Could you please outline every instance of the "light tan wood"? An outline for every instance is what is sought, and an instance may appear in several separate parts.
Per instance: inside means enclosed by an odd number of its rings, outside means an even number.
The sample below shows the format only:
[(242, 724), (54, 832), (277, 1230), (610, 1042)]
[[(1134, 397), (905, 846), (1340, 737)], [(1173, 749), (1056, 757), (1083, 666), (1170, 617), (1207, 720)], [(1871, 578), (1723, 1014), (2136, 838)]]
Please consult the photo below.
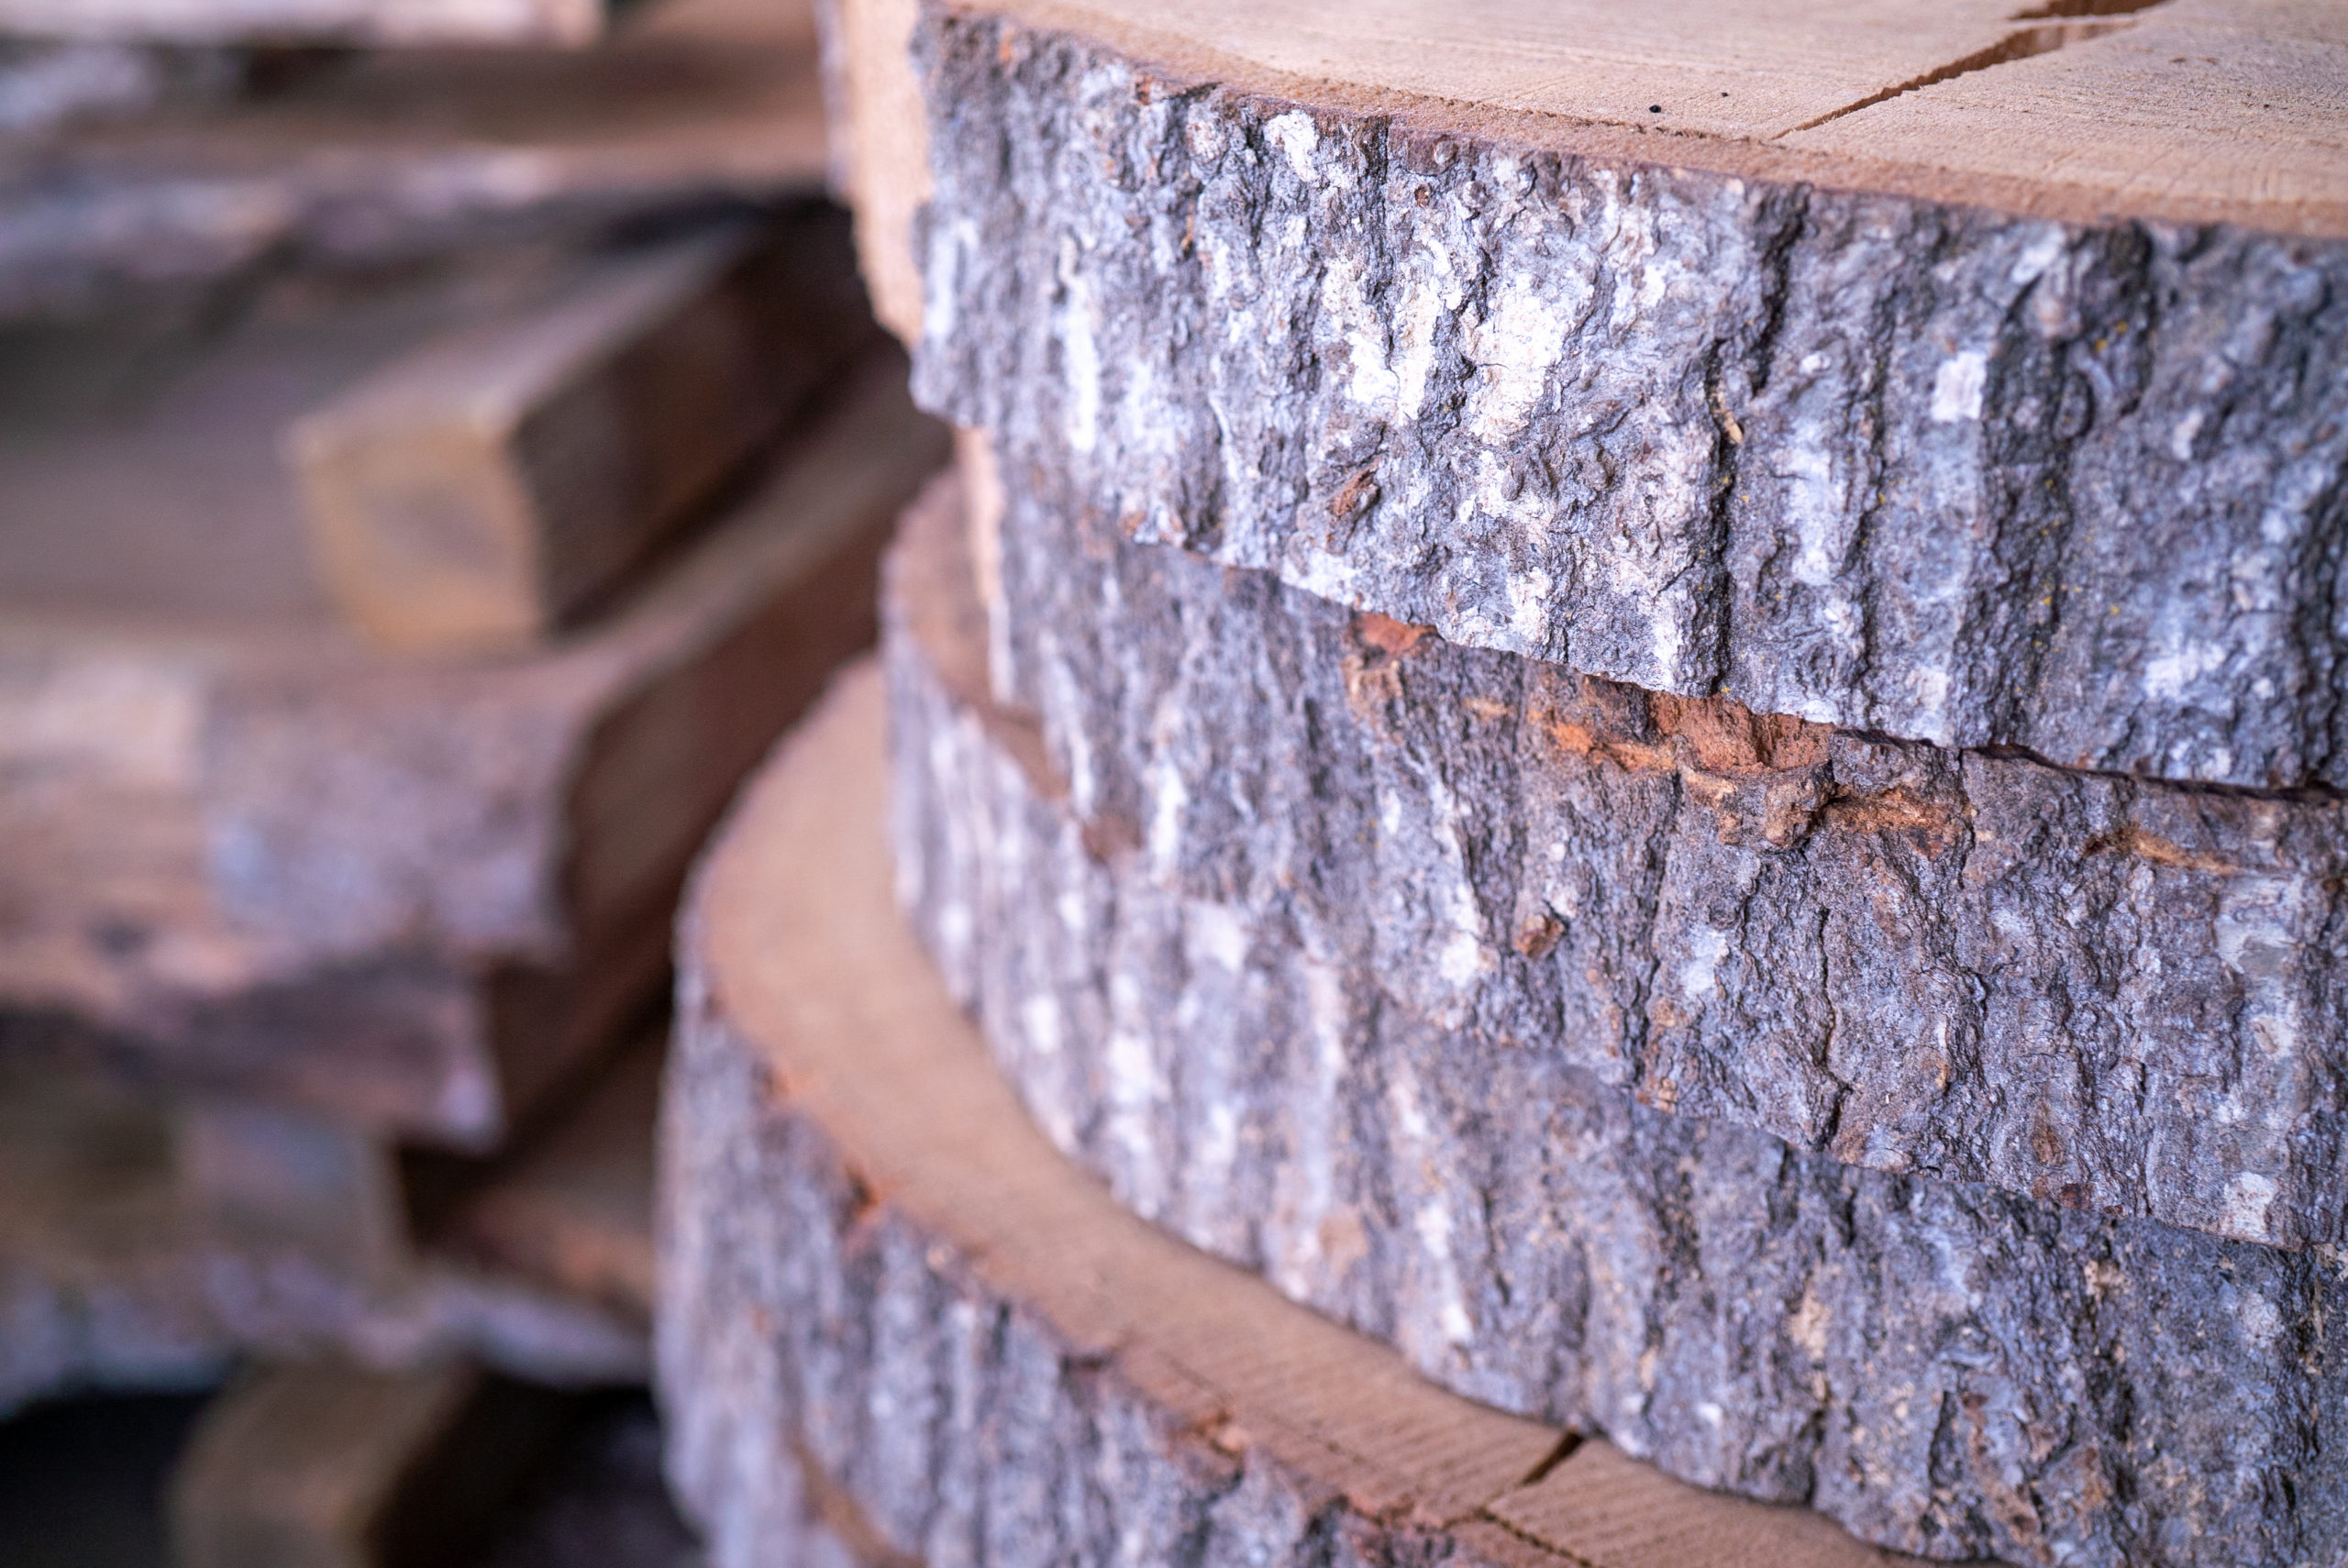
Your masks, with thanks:
[(263, 1368), (234, 1386), (208, 1408), (172, 1482), (171, 1525), (175, 1562), (183, 1568), (420, 1568), (451, 1560), (480, 1539), (492, 1513), (560, 1432), (564, 1407), (557, 1396), (502, 1383), (460, 1362), (396, 1375), (321, 1361)]
[(911, 221), (930, 191), (924, 104), (908, 50), (920, 0), (819, 0), (818, 17), (825, 26), (824, 68), (831, 110), (833, 182), (855, 210), (858, 249), (878, 319), (908, 345), (919, 339), (922, 315), (922, 282), (912, 251)]
[(750, 790), (709, 863), (690, 934), (706, 1010), (761, 1052), (787, 1113), (809, 1121), (880, 1208), (915, 1229), (939, 1257), (1046, 1320), (1062, 1342), (1090, 1347), (1173, 1427), (1193, 1426), (1231, 1452), (1253, 1447), (1363, 1516), (1455, 1530), (1494, 1562), (1644, 1568), (1669, 1543), (1681, 1568), (1769, 1562), (1776, 1568), (1852, 1568), (1897, 1561), (1811, 1518), (1688, 1488), (1598, 1442), (1567, 1445), (1557, 1431), (1468, 1402), (1412, 1375), (1395, 1353), (1292, 1305), (1262, 1281), (1207, 1258), (1135, 1218), (1049, 1147), (1022, 1110), (894, 908), (880, 810), (884, 791), (882, 691), (870, 668), (852, 673)]
[(294, 423), (285, 447), (305, 494), (314, 557), (345, 614), (382, 646), (410, 651), (469, 651), (536, 643), (606, 601), (694, 515), (694, 509), (867, 340), (844, 237), (829, 212), (810, 209), (766, 231), (736, 226), (591, 260), (543, 305), (426, 343)]
[[(1135, 0), (1020, 0), (959, 7), (1087, 34), (1179, 79), (1210, 80), (1299, 102), (1611, 160), (1634, 160), (1983, 204), (2079, 222), (2117, 215), (2176, 221), (2231, 221), (2276, 232), (2348, 236), (2348, 9), (2322, 0), (2055, 0), (2041, 6), (2004, 0), (1867, 0), (1840, 6), (1789, 0), (1750, 6), (1678, 0), (1639, 6), (1524, 0), (1318, 0), (1274, 7), (1222, 0), (1172, 9)], [(851, 37), (890, 38), (901, 0), (844, 0)]]
[(604, 0), (0, 0), (0, 30), (29, 37), (178, 44), (327, 43), (379, 46), (581, 45), (600, 36), (606, 22)]

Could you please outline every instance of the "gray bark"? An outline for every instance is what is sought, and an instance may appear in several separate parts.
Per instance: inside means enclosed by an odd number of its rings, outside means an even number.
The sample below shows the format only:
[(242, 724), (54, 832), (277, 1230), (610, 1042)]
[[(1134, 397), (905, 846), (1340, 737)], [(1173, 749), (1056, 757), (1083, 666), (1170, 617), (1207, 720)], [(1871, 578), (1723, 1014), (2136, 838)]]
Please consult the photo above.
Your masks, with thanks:
[(1657, 691), (1729, 695), (1759, 710), (1952, 745), (2022, 745), (2066, 765), (2264, 787), (2348, 784), (2342, 539), (2348, 536), (2348, 245), (2210, 226), (2066, 225), (1924, 201), (1523, 149), (1160, 79), (1083, 39), (927, 7), (920, 28), (936, 190), (919, 244), (928, 295), (915, 386), (927, 405), (992, 434), (1005, 468), (1066, 471), (1086, 506), (1142, 539), (1172, 542), (1361, 608), (1434, 625), (1454, 642), (1536, 657)]
[[(1682, 1026), (1662, 1066), (1685, 1080), (1676, 1115), (1637, 1103), (1621, 1017), (1700, 960), (1763, 1010), (1818, 972), (1819, 913), (1731, 921), (1717, 955), (1621, 911), (1685, 844), (1759, 867), (1744, 881), (1717, 867), (1689, 885), (1721, 897), (1778, 876), (1765, 812), (1720, 845), (1717, 809), (1670, 774), (1605, 779), (1593, 755), (1550, 764), (1585, 770), (1507, 801), (1479, 797), (1484, 782), (1513, 778), (1523, 682), (1560, 700), (1588, 689), (1498, 656), (1431, 646), (1406, 658), (1340, 657), (1346, 614), (1264, 580), (1125, 546), (1106, 562), (1065, 539), (1050, 557), (1066, 595), (1029, 610), (1068, 639), (1046, 706), (1073, 785), (1045, 785), (912, 635), (904, 555), (888, 615), (903, 900), (1046, 1132), (1141, 1213), (1401, 1350), (1415, 1365), (1475, 1398), (1590, 1430), (1700, 1484), (1811, 1504), (1868, 1540), (1939, 1557), (1987, 1553), (2030, 1564), (2290, 1565), (2348, 1551), (2339, 1328), (2348, 1297), (2332, 1249), (2290, 1253), (2132, 1219), (2097, 1216), (1964, 1182), (1869, 1171), (1689, 1109), (1733, 1109), (1728, 1066), (1700, 1073), (1701, 1032)], [(1888, 930), (1964, 889), (1930, 865), (1963, 770), (1835, 735), (1819, 761), (1888, 821), (1816, 885), (1833, 889), (1875, 859), (1837, 961), (1898, 973), (1909, 954), (1874, 923), (1872, 899), (1889, 898)], [(1614, 911), (1566, 905), (1545, 960), (1512, 955), (1497, 940), (1523, 854), (1524, 884), (1556, 908), (1564, 882)], [(1892, 1017), (1929, 1019), (1968, 994), (1953, 980), (1919, 988)], [(1024, 522), (1016, 499), (1005, 527), (1006, 594), (1016, 603)], [(1112, 724), (1083, 681), (1135, 682)], [(1589, 861), (1545, 870), (1551, 843)], [(1987, 1046), (1949, 1053), (1959, 1082)], [(1951, 1154), (1979, 1135), (1960, 1122), (1945, 1137)], [(1721, 1036), (1774, 1043), (1752, 1021)], [(2119, 789), (2054, 775), (2058, 790)]]
[(1383, 1008), (1554, 1055), (1661, 1109), (1756, 1128), (1849, 1164), (1990, 1184), (2050, 1201), (2289, 1247), (2348, 1240), (2348, 812), (2336, 802), (2064, 771), (2015, 754), (1950, 750), (1752, 714), (1725, 701), (1665, 698), (1349, 613), (1270, 579), (1103, 537), (1044, 489), (1013, 484), (1001, 533), (1002, 690), (1040, 714), (1046, 744), (1096, 838), (1136, 844), (1146, 873), (1178, 896), (1208, 900), (1279, 949), (1335, 963)]
[[(1335, 1487), (1282, 1465), (1257, 1445), (1228, 1452), (1191, 1412), (1157, 1404), (1118, 1365), (1121, 1350), (1071, 1340), (1045, 1312), (989, 1285), (956, 1235), (925, 1228), (865, 1185), (822, 1125), (780, 1093), (757, 1042), (743, 1035), (697, 971), (691, 972), (664, 1110), (662, 1284), (656, 1350), (673, 1482), (705, 1533), (716, 1568), (796, 1568), (818, 1486), (851, 1498), (877, 1539), (866, 1564), (980, 1564), (1000, 1568), (1109, 1562), (1255, 1565), (1475, 1564), (1490, 1561), (1447, 1531), (1414, 1519), (1364, 1517)], [(1525, 1542), (1511, 1568), (1563, 1568), (1567, 1559)]]

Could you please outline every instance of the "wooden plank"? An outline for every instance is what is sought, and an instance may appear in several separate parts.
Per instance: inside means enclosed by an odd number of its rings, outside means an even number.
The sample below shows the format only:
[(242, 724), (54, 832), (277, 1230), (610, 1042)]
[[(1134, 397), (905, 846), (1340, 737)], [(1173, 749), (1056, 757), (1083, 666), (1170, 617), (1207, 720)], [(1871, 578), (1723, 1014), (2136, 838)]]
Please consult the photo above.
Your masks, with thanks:
[(641, 1319), (548, 1284), (413, 1244), (392, 1149), (332, 1120), (254, 1102), (163, 1095), (105, 1075), (0, 1055), (0, 1415), (38, 1398), (89, 1388), (200, 1386), (243, 1355), (305, 1356), (334, 1347), (388, 1364), (414, 1364), (463, 1353), (534, 1377), (567, 1384), (641, 1377), (646, 1350)]
[(824, 181), (825, 156), (815, 42), (805, 0), (659, 0), (637, 9), (594, 48), (373, 50), (325, 61), (267, 91), (166, 103), (141, 116), (66, 121), (43, 134), (0, 139), (0, 202), (11, 215), (9, 243), (0, 253), (0, 319), (116, 309), (124, 298), (201, 296), (291, 260), (350, 268), (401, 264), (516, 237), (580, 240), (648, 216), (815, 194)]
[(600, 38), (608, 22), (604, 0), (0, 0), (0, 31), (26, 37), (179, 45), (319, 44), (380, 47), (580, 46)]
[[(888, 1550), (938, 1560), (1035, 1562), (1246, 1551), (1255, 1562), (1321, 1562), (1336, 1540), (1372, 1562), (1405, 1546), (1478, 1562), (1469, 1543), (1559, 1452), (1561, 1433), (1446, 1393), (1407, 1371), (1398, 1356), (1141, 1222), (1044, 1143), (896, 912), (882, 829), (884, 722), (879, 680), (866, 668), (850, 675), (748, 793), (709, 862), (685, 927), (683, 997), (664, 1145), (663, 1387), (681, 1486), (730, 1563), (754, 1561), (748, 1526), (777, 1494), (797, 1495), (790, 1456), (804, 1452), (854, 1497)], [(1700, 1514), (1730, 1536), (1778, 1517), (1765, 1506), (1699, 1493), (1638, 1465), (1603, 1480), (1661, 1529)], [(1776, 1561), (1787, 1566), (1900, 1562), (1828, 1529)], [(1515, 1562), (1611, 1564), (1610, 1544), (1563, 1527)], [(1016, 1499), (1074, 1495), (1088, 1507), (1046, 1516)], [(985, 1535), (996, 1518), (1022, 1520), (1010, 1535)]]
[(535, 303), (563, 267), (522, 261), (382, 298), (299, 279), (225, 333), (117, 327), (17, 334), (39, 351), (0, 355), (0, 487), (23, 504), (0, 510), (0, 831), (12, 849), (0, 864), (0, 1033), (12, 1049), (140, 1062), (165, 1081), (326, 1110), (372, 1130), (481, 1147), (512, 1126), (576, 1064), (599, 1060), (665, 985), (670, 911), (692, 856), (740, 777), (843, 657), (873, 636), (872, 583), (892, 513), (945, 455), (945, 433), (909, 407), (896, 358), (853, 374), (712, 524), (601, 624), (529, 655), (444, 661), (400, 660), (353, 644), (300, 568), (301, 522), (275, 450), (280, 424), (416, 337)]
[(428, 1235), (428, 1246), (533, 1281), (570, 1297), (604, 1305), (629, 1320), (649, 1326), (653, 1302), (652, 1198), (655, 1126), (668, 1037), (665, 1021), (623, 1052), (557, 1121), (504, 1162)]
[(767, 229), (726, 228), (597, 259), (537, 308), (424, 345), (294, 423), (286, 446), (306, 493), (314, 554), (344, 613), (382, 646), (409, 651), (471, 650), (537, 643), (609, 599), (695, 515), (695, 509), (872, 336), (848, 254), (845, 218), (828, 207), (805, 207)]
[(481, 1540), (493, 1512), (559, 1437), (568, 1411), (559, 1396), (493, 1378), (470, 1364), (451, 1363), (406, 1373), (382, 1373), (329, 1361), (265, 1366), (236, 1384), (207, 1409), (172, 1482), (170, 1515), (174, 1560), (184, 1568), (416, 1568), (454, 1561)]

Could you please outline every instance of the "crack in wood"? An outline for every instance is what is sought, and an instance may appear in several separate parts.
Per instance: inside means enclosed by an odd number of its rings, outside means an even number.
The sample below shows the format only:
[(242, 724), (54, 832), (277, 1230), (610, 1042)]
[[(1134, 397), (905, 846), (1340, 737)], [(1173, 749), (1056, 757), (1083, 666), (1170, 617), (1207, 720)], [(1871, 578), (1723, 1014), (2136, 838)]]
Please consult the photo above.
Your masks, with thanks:
[(2133, 15), (2162, 4), (2166, 0), (2046, 0), (2045, 4), (2015, 13), (2010, 21), (2048, 24), (2020, 28), (1997, 43), (1794, 127), (1775, 139), (1817, 127), (1911, 92), (1922, 90), (1967, 74), (2044, 54), (2132, 27)]

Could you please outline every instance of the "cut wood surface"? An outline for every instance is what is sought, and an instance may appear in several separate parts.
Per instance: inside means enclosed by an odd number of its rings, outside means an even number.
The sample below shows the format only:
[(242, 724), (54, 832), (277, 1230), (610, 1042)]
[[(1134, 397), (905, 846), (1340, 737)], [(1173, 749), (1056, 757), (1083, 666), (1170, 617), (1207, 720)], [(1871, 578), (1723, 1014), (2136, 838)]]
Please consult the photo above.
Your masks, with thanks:
[(39, 38), (198, 45), (253, 43), (385, 46), (581, 45), (598, 38), (606, 24), (606, 0), (0, 0), (0, 33)]
[(1656, 695), (1510, 655), (1457, 647), (1426, 628), (1357, 613), (1258, 574), (1123, 541), (1028, 474), (996, 529), (989, 690), (1037, 715), (1054, 774), (1077, 781), (1070, 807), (1100, 843), (1144, 845), (1146, 874), (1278, 951), (1337, 965), (1352, 1004), (1399, 1007), (1434, 1024), (1538, 1045), (1664, 1110), (1758, 1128), (1848, 1163), (1976, 1182), (2102, 1214), (2131, 1214), (2270, 1244), (2348, 1243), (2348, 809), (2329, 796), (2288, 797), (2066, 771), (2012, 753), (1953, 750), (1753, 713), (1730, 701)]
[(286, 446), (307, 498), (314, 558), (347, 614), (377, 642), (399, 649), (459, 651), (535, 643), (611, 599), (816, 389), (871, 346), (874, 331), (855, 277), (843, 215), (813, 204), (768, 226), (737, 226), (591, 259), (540, 307), (456, 333), (383, 367), (294, 425)]
[(559, 1396), (498, 1380), (460, 1361), (403, 1373), (382, 1373), (329, 1361), (263, 1366), (235, 1384), (207, 1408), (172, 1480), (170, 1516), (173, 1562), (181, 1568), (425, 1568), (459, 1561), (485, 1539), (497, 1509), (561, 1436), (567, 1411)]
[[(895, 357), (868, 365), (711, 530), (598, 625), (537, 654), (457, 663), (405, 664), (353, 646), (282, 563), (299, 555), (299, 523), (274, 465), (276, 391), (307, 368), (290, 353), (250, 357), (240, 377), (187, 376), (185, 398), (161, 398), (152, 418), (84, 427), (7, 451), (0, 476), (28, 472), (37, 510), (6, 513), (0, 569), (11, 602), (0, 615), (0, 817), (11, 852), (0, 860), (0, 986), (10, 1047), (60, 1035), (165, 1076), (329, 1108), (379, 1128), (472, 1143), (493, 1138), (575, 1062), (602, 1052), (663, 982), (670, 908), (684, 867), (737, 780), (840, 658), (870, 640), (874, 563), (894, 509), (945, 457), (944, 433), (907, 405)], [(177, 534), (183, 521), (217, 547), (211, 568)]]
[(1885, 1562), (1814, 1515), (1701, 1494), (1591, 1442), (1472, 1404), (1418, 1378), (1397, 1357), (1138, 1220), (1043, 1142), (895, 911), (881, 821), (885, 790), (880, 682), (868, 668), (850, 674), (752, 787), (704, 866), (681, 944), (683, 1006), (664, 1119), (659, 1373), (675, 1474), (723, 1568), (778, 1561), (779, 1523), (806, 1493), (792, 1477), (799, 1460), (857, 1503), (889, 1551), (930, 1562), (1445, 1561), (1584, 1568)]
[(0, 1062), (0, 1414), (35, 1399), (91, 1388), (201, 1386), (242, 1356), (346, 1354), (391, 1367), (465, 1353), (535, 1378), (561, 1382), (626, 1381), (643, 1375), (645, 1349), (640, 1322), (515, 1273), (416, 1249), (409, 1240), (389, 1149), (331, 1121), (252, 1103), (154, 1096), (99, 1077)]
[(66, 122), (49, 133), (0, 139), (0, 199), (11, 220), (0, 254), (0, 318), (111, 305), (125, 293), (205, 291), (291, 260), (355, 265), (445, 253), (505, 236), (594, 234), (625, 218), (814, 193), (825, 177), (824, 126), (812, 22), (803, 0), (659, 0), (631, 8), (603, 44), (581, 50), (402, 50), (329, 57), (273, 89), (121, 118)]
[(431, 1237), (436, 1246), (571, 1297), (605, 1306), (629, 1321), (649, 1326), (653, 1303), (653, 1143), (666, 1047), (665, 1022), (628, 1047), (552, 1126), (515, 1153)]
[(2285, 233), (2347, 237), (2348, 24), (2326, 0), (2064, 0), (2016, 6), (2011, 0), (1877, 0), (1829, 6), (1800, 0), (1738, 8), (1685, 0), (1626, 9), (1600, 1), (1481, 0), (1466, 7), (1426, 0), (1321, 1), (1270, 9), (1226, 0), (1169, 11), (1141, 0), (1013, 0), (954, 6), (956, 12), (1087, 34), (1137, 60), (1252, 93), (1570, 153), (1637, 148), (1639, 160), (1966, 203), (2089, 223), (2118, 215), (2185, 222), (2223, 221)]
[(927, 7), (912, 31), (928, 109), (927, 157), (856, 182), (877, 233), (887, 191), (928, 192), (915, 251), (925, 293), (916, 395), (959, 425), (991, 430), (1007, 471), (1037, 465), (1073, 475), (1088, 507), (1144, 539), (1176, 544), (1374, 612), (1626, 683), (1944, 745), (2025, 746), (2065, 765), (2263, 788), (2348, 787), (2348, 639), (2332, 614), (2348, 439), (2348, 27), (2338, 6), (2173, 0), (2127, 16), (2011, 19), (2003, 6), (1782, 6), (1723, 17), (1683, 7), (1433, 6), (1206, 8), (1146, 23), (1137, 6)]
[[(1502, 680), (1507, 657), (1449, 650), (1418, 628), (1349, 624), (1345, 611), (1157, 549), (1027, 534), (1015, 500), (1003, 529), (1008, 602), (1068, 641), (1039, 672), (1044, 722), (988, 701), (984, 632), (948, 489), (911, 518), (886, 590), (899, 889), (917, 928), (1045, 1132), (1135, 1211), (1394, 1345), (1423, 1372), (1495, 1405), (1595, 1431), (1691, 1480), (1817, 1507), (1869, 1539), (1930, 1554), (2115, 1568), (2279, 1568), (2338, 1555), (2342, 1281), (2335, 1245), (2296, 1253), (2036, 1201), (1930, 1172), (1998, 1148), (1995, 1100), (2028, 1104), (2041, 1160), (2077, 1143), (2059, 1082), (2014, 1084), (1912, 1151), (1908, 1175), (1860, 1168), (1915, 1126), (1894, 1117), (1844, 1151), (1831, 1121), (1815, 1154), (1749, 1128), (1792, 1110), (1806, 1073), (1860, 1073), (1841, 1115), (1864, 1130), (1879, 1089), (1936, 1112), (2003, 1049), (1997, 1028), (1961, 1041), (1970, 989), (1911, 965), (1938, 942), (1931, 906), (1985, 896), (1933, 869), (1934, 834), (2002, 824), (2005, 793), (1984, 788), (1966, 828), (1934, 827), (1937, 795), (1916, 768), (1868, 775), (1865, 749), (1826, 751), (1851, 793), (1807, 848), (1767, 836), (1807, 796), (1736, 752), (1773, 734), (1685, 703), (1678, 734), (1656, 731), (1643, 693), (1601, 700)], [(2066, 992), (1994, 1008), (2039, 1021), (2038, 1051), (2069, 1049), (2058, 1021), (2086, 1014), (2096, 966), (2077, 961)], [(2057, 854), (2064, 912), (2006, 923), (2058, 925), (2099, 906), (2085, 868)], [(1790, 1022), (1815, 987), (1839, 1026), (1821, 1041)], [(1508, 946), (1515, 889), (1532, 894), (1531, 959)], [(1022, 602), (1040, 567), (1064, 596)], [(2002, 865), (2005, 848), (1977, 843), (1976, 867)]]

